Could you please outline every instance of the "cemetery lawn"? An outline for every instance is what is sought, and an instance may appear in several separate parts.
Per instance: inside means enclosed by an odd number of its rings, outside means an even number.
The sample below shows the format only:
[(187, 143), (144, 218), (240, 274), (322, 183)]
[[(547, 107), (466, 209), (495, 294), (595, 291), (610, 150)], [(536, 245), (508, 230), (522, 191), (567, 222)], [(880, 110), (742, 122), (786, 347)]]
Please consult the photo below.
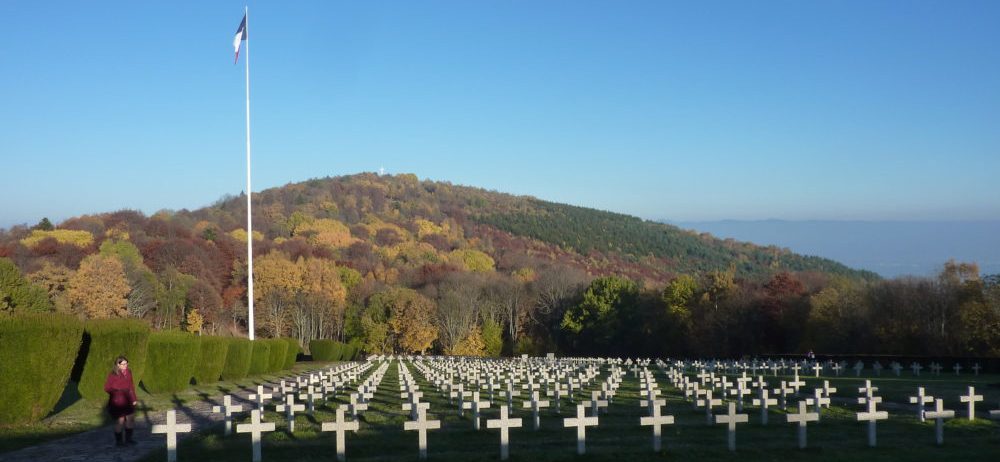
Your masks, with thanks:
[[(81, 398), (77, 391), (77, 383), (70, 381), (52, 413), (42, 421), (32, 424), (7, 427), (0, 426), (0, 461), (3, 453), (26, 447), (33, 446), (74, 434), (110, 425), (112, 422), (106, 411), (106, 402), (92, 403)], [(242, 389), (253, 389), (259, 384), (321, 368), (328, 363), (299, 362), (289, 371), (282, 371), (279, 376), (266, 374), (237, 381), (222, 381), (204, 385), (193, 385), (186, 390), (176, 394), (166, 394), (154, 395), (149, 393), (140, 386), (136, 387), (139, 402), (136, 415), (137, 421), (141, 419), (144, 413), (160, 413), (184, 404), (216, 397)]]
[[(920, 377), (895, 377), (892, 373), (872, 378), (887, 403), (904, 403), (922, 385), (930, 395), (945, 398), (946, 408), (956, 410), (956, 418), (946, 422), (944, 446), (935, 446), (934, 421), (920, 423), (910, 405), (879, 405), (890, 413), (890, 419), (878, 422), (878, 448), (867, 447), (867, 423), (857, 422), (855, 414), (862, 407), (853, 403), (866, 377), (802, 377), (807, 383), (804, 394), (828, 379), (837, 390), (833, 407), (823, 411), (821, 422), (811, 422), (808, 428), (808, 449), (797, 450), (797, 427), (785, 422), (785, 414), (777, 407), (772, 408), (768, 426), (760, 426), (759, 409), (748, 406), (743, 412), (749, 415), (750, 423), (737, 425), (737, 452), (728, 452), (725, 425), (707, 426), (704, 410), (692, 408), (657, 368), (656, 377), (668, 403), (662, 413), (675, 416), (676, 424), (663, 427), (663, 452), (652, 452), (652, 428), (639, 426), (639, 417), (647, 414), (639, 405), (639, 383), (635, 376), (628, 373), (606, 415), (601, 413), (599, 427), (587, 427), (586, 456), (576, 456), (576, 429), (563, 427), (562, 417), (569, 417), (576, 407), (564, 399), (560, 416), (551, 407), (543, 410), (540, 431), (533, 430), (530, 410), (521, 409), (524, 396), (515, 398), (513, 417), (522, 417), (522, 427), (510, 430), (510, 461), (564, 461), (613, 460), (630, 462), (675, 460), (804, 461), (907, 461), (949, 459), (955, 461), (1000, 461), (1000, 424), (982, 418), (987, 410), (997, 409), (1000, 401), (1000, 375)], [(401, 429), (409, 414), (400, 408), (398, 372), (395, 360), (389, 367), (367, 411), (360, 416), (360, 431), (346, 434), (346, 458), (351, 461), (418, 461), (416, 432)], [(472, 430), (471, 412), (460, 418), (455, 407), (417, 371), (410, 368), (431, 407), (427, 418), (441, 420), (441, 429), (427, 432), (429, 461), (499, 461), (499, 430)], [(298, 413), (295, 434), (289, 433), (284, 415), (273, 412), (273, 405), (268, 405), (263, 420), (276, 423), (276, 431), (263, 435), (262, 454), (263, 461), (335, 461), (335, 433), (319, 431), (321, 422), (334, 421), (336, 406), (347, 403), (347, 392), (338, 391), (336, 400), (318, 403), (315, 414)], [(184, 440), (179, 444), (178, 461), (246, 461), (251, 459), (250, 435), (237, 433), (224, 438), (221, 423)], [(966, 419), (966, 406), (957, 399), (972, 384), (985, 397), (977, 406), (980, 418), (972, 423)], [(166, 460), (165, 442), (157, 451), (141, 460), (149, 462)], [(483, 412), (486, 420), (499, 417), (499, 392), (494, 404)], [(766, 376), (772, 387), (785, 377)], [(241, 414), (233, 425), (249, 421), (248, 414)], [(592, 387), (576, 395), (581, 402)], [(484, 390), (480, 399), (489, 399)], [(714, 412), (724, 412), (721, 405)]]

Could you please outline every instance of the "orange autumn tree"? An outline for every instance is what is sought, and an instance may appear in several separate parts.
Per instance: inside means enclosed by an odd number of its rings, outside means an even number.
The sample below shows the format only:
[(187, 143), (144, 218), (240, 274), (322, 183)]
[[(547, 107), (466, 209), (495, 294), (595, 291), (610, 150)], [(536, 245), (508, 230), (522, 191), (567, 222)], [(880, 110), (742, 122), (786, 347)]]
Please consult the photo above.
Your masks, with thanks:
[(387, 307), (390, 314), (388, 325), (397, 339), (398, 346), (406, 352), (423, 354), (438, 337), (438, 331), (432, 319), (436, 310), (435, 303), (412, 289), (404, 288), (394, 288), (377, 295)]
[(95, 254), (87, 257), (81, 262), (79, 270), (70, 278), (67, 293), (68, 299), (73, 309), (89, 318), (97, 319), (101, 318), (124, 317), (128, 315), (127, 302), (127, 296), (130, 290), (123, 263), (117, 257)]
[(290, 260), (283, 252), (273, 251), (268, 254), (254, 260), (254, 299), (257, 307), (254, 314), (257, 327), (263, 330), (268, 336), (276, 338), (285, 335), (289, 325), (290, 309), (295, 301), (295, 297), (302, 285), (302, 268)]

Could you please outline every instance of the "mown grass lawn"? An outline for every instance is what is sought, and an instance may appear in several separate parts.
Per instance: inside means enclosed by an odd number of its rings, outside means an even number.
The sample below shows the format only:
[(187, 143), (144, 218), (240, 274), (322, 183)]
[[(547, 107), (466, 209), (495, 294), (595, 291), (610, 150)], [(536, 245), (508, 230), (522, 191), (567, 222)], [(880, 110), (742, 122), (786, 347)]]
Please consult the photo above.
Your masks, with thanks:
[[(631, 462), (659, 460), (842, 461), (906, 461), (911, 460), (1000, 461), (1000, 425), (984, 419), (971, 422), (965, 419), (965, 408), (957, 399), (972, 384), (987, 399), (977, 406), (981, 412), (999, 407), (998, 376), (897, 377), (885, 375), (872, 379), (886, 402), (905, 403), (921, 384), (929, 394), (946, 398), (946, 407), (956, 410), (957, 417), (945, 425), (945, 446), (935, 446), (933, 422), (921, 423), (909, 407), (887, 407), (891, 420), (878, 422), (878, 448), (867, 448), (867, 423), (856, 422), (857, 405), (851, 404), (865, 377), (815, 378), (804, 377), (807, 392), (827, 379), (839, 389), (835, 396), (843, 398), (823, 413), (821, 422), (809, 425), (807, 450), (798, 450), (796, 427), (787, 423), (781, 410), (773, 410), (767, 427), (760, 425), (757, 408), (746, 408), (751, 423), (738, 426), (736, 453), (727, 451), (725, 426), (707, 426), (703, 410), (696, 410), (673, 389), (661, 373), (656, 376), (668, 400), (664, 413), (675, 415), (676, 424), (664, 427), (663, 452), (652, 453), (652, 429), (637, 425), (644, 410), (638, 406), (639, 383), (634, 376), (628, 375), (607, 414), (600, 415), (600, 426), (587, 428), (587, 455), (576, 456), (575, 430), (562, 427), (562, 418), (570, 415), (573, 405), (566, 399), (558, 416), (551, 407), (543, 412), (541, 430), (533, 431), (529, 411), (520, 409), (522, 399), (515, 399), (516, 417), (522, 417), (524, 427), (510, 430), (511, 460), (531, 461), (588, 460), (617, 460)], [(401, 430), (408, 414), (400, 409), (397, 367), (395, 361), (389, 368), (368, 411), (361, 416), (361, 431), (347, 435), (347, 459), (372, 461), (417, 460), (417, 433)], [(441, 461), (491, 461), (499, 459), (499, 434), (497, 430), (473, 430), (468, 410), (464, 419), (411, 365), (410, 369), (431, 405), (429, 418), (442, 420), (442, 429), (428, 432), (429, 459)], [(337, 399), (320, 405), (314, 415), (298, 414), (295, 434), (288, 433), (284, 416), (269, 410), (264, 420), (276, 423), (277, 431), (263, 436), (264, 461), (335, 461), (334, 434), (319, 432), (321, 422), (334, 420), (333, 408), (346, 402), (346, 394), (338, 393)], [(240, 434), (223, 438), (220, 425), (180, 443), (179, 461), (248, 461), (251, 456), (250, 435)], [(149, 456), (144, 461), (165, 460), (165, 449)], [(484, 412), (487, 419), (499, 416), (498, 404)], [(767, 377), (773, 386), (783, 377)]]

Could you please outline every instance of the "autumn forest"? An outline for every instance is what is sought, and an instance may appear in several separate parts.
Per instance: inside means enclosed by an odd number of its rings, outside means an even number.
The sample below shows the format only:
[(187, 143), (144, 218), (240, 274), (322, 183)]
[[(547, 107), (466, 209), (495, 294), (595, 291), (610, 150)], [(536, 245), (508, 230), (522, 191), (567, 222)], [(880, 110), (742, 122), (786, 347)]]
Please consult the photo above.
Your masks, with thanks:
[(489, 356), (520, 354), (706, 355), (731, 357), (798, 352), (984, 356), (1000, 354), (1000, 275), (980, 275), (975, 262), (943, 262), (937, 277), (884, 279), (822, 258), (798, 255), (784, 249), (727, 240), (629, 216), (401, 175), (365, 174), (307, 180), (253, 194), (253, 236), (246, 235), (246, 197), (230, 196), (198, 210), (162, 211), (149, 216), (130, 210), (79, 216), (54, 225), (47, 220), (0, 231), (0, 312), (49, 311), (71, 313), (86, 319), (125, 317), (143, 319), (156, 329), (245, 336), (247, 327), (246, 241), (253, 238), (255, 323), (258, 337), (296, 337), (305, 348), (313, 338), (355, 343), (367, 353), (399, 352)]

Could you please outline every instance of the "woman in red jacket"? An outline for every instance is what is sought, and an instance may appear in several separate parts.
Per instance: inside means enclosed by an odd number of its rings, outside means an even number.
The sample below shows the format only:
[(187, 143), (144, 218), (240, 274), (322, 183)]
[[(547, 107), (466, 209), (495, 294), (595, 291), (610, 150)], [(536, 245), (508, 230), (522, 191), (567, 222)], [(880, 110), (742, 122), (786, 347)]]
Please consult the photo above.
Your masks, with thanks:
[[(115, 367), (109, 375), (103, 389), (109, 394), (108, 411), (115, 420), (114, 430), (116, 442), (116, 446), (132, 445), (136, 444), (133, 438), (134, 417), (135, 407), (137, 403), (135, 388), (131, 373), (128, 367), (128, 360), (123, 356), (118, 356), (115, 361)], [(124, 442), (122, 433), (124, 425)]]

